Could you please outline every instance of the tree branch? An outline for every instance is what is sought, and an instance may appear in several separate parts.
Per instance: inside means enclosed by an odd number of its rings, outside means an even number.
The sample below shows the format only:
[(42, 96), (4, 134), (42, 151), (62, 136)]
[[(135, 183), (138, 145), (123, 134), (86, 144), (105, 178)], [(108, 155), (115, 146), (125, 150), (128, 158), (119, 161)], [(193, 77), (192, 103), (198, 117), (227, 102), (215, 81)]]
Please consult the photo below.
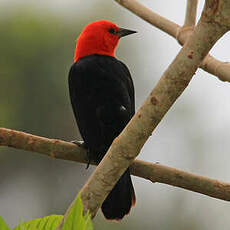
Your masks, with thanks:
[[(216, 198), (228, 201), (230, 201), (230, 184), (213, 179), (189, 173), (184, 171), (161, 165), (158, 163), (152, 163), (139, 160), (135, 160), (130, 167), (132, 175), (143, 178), (149, 180), (154, 183), (156, 182), (170, 185), (182, 188)], [(87, 163), (86, 157), (86, 153), (85, 149), (81, 148), (70, 142), (54, 139), (50, 139), (10, 129), (0, 128), (0, 146), (6, 146), (33, 152), (42, 154), (52, 158), (75, 161), (81, 163)], [(95, 161), (90, 163), (96, 165)]]
[(198, 0), (187, 0), (186, 16), (185, 17), (184, 27), (191, 27), (195, 26), (196, 18), (197, 8)]
[(151, 163), (138, 160), (135, 160), (131, 166), (131, 173), (136, 176), (142, 177), (151, 181), (170, 185), (186, 189), (191, 191), (196, 192), (210, 196), (216, 198), (228, 201), (230, 201), (230, 184), (213, 179), (202, 176), (197, 175), (173, 168), (166, 166), (161, 165), (157, 163)]
[[(175, 38), (179, 43), (179, 44), (184, 45), (184, 44), (193, 31), (193, 27), (184, 27), (186, 26), (181, 27), (177, 24), (163, 17), (149, 9), (135, 0), (114, 0), (119, 4), (138, 16), (152, 25), (165, 32)], [(230, 82), (230, 63), (224, 62), (219, 61), (211, 56), (209, 54), (207, 59), (205, 58), (199, 67), (220, 79), (218, 80)], [(187, 8), (187, 10), (193, 8), (192, 12), (194, 18), (195, 3), (192, 1), (196, 2), (198, 0), (190, 0), (190, 4)], [(218, 66), (218, 70), (212, 67), (214, 66)], [(192, 19), (186, 19), (189, 20), (194, 20)]]
[(219, 80), (226, 82), (230, 82), (230, 63), (228, 62), (222, 62), (216, 59), (210, 55), (207, 55), (203, 62), (202, 63), (202, 69), (210, 73), (211, 74), (213, 74), (219, 78)]
[(74, 161), (82, 163), (87, 163), (86, 154), (86, 150), (85, 150), (70, 142), (54, 139), (50, 139), (43, 137), (37, 136), (23, 132), (4, 128), (0, 128), (0, 146), (6, 146), (24, 150), (43, 154), (53, 158), (68, 160)]
[(119, 4), (127, 9), (133, 13), (149, 23), (154, 26), (170, 35), (175, 38), (176, 38), (178, 31), (180, 28), (180, 26), (173, 22), (163, 17), (149, 9), (135, 0), (115, 0), (115, 2), (119, 3)]

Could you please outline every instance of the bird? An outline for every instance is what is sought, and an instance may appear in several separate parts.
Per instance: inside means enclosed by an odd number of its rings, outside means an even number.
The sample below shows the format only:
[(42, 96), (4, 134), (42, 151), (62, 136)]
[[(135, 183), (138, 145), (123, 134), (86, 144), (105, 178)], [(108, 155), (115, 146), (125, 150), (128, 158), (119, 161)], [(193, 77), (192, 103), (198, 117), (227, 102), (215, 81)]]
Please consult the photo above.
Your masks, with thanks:
[[(119, 27), (114, 23), (106, 20), (101, 20), (92, 22), (85, 26), (77, 40), (75, 49), (74, 62), (70, 68), (68, 80), (70, 100), (75, 118), (83, 141), (77, 143), (87, 149), (89, 161), (93, 160), (98, 163), (101, 161), (115, 138), (119, 135), (135, 113), (135, 105), (134, 86), (129, 69), (126, 65), (115, 57), (115, 50), (118, 44), (120, 38), (137, 32)], [(136, 198), (128, 167), (102, 204), (101, 209), (106, 219), (111, 220), (121, 220), (124, 216), (129, 214), (131, 207), (135, 205)]]

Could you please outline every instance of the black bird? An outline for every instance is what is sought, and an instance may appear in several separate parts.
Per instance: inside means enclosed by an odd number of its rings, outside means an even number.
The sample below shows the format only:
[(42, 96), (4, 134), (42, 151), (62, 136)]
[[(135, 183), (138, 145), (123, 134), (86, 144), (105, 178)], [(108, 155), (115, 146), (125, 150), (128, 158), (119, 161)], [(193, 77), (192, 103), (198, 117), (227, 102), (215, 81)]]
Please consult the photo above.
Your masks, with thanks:
[[(118, 27), (113, 23), (108, 21), (103, 20), (90, 23), (84, 28), (77, 41), (75, 53), (74, 63), (71, 68), (69, 74), (69, 89), (71, 102), (74, 114), (81, 134), (84, 141), (84, 145), (88, 150), (89, 158), (99, 163), (114, 140), (121, 132), (135, 113), (135, 109), (134, 88), (132, 79), (129, 71), (125, 64), (114, 57), (114, 52), (120, 38), (136, 32)], [(119, 220), (129, 213), (130, 209), (135, 203), (135, 194), (130, 175), (129, 169), (127, 169), (105, 200), (102, 205), (102, 212), (107, 219), (112, 219)]]

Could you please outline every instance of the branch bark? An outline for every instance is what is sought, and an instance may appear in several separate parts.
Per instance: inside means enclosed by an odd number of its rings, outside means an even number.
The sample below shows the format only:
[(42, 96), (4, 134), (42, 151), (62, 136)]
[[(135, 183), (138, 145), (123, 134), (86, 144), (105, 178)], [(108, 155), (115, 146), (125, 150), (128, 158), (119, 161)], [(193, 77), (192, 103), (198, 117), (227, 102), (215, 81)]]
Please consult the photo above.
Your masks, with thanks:
[(147, 179), (151, 181), (170, 185), (186, 189), (191, 191), (196, 192), (210, 196), (216, 198), (228, 201), (230, 201), (230, 184), (209, 178), (190, 173), (180, 170), (166, 166), (161, 165), (157, 163), (151, 163), (138, 160), (135, 160), (131, 166), (131, 171), (133, 175), (141, 177)]
[[(130, 168), (132, 175), (146, 179), (154, 183), (156, 182), (170, 185), (186, 189), (192, 191), (207, 195), (208, 196), (228, 201), (230, 201), (230, 184), (224, 182), (190, 173), (159, 164), (160, 163), (152, 163), (139, 160), (134, 160), (134, 161)], [(6, 146), (42, 154), (54, 159), (58, 159), (69, 160), (81, 163), (88, 163), (86, 159), (86, 153), (85, 149), (81, 148), (70, 142), (55, 139), (51, 139), (30, 134), (10, 129), (0, 128), (0, 146)], [(96, 165), (95, 161), (90, 164)]]
[[(149, 9), (135, 0), (114, 0), (119, 4), (135, 14), (152, 25), (165, 32), (176, 39), (180, 43), (178, 44), (184, 45), (184, 44), (193, 31), (193, 27), (189, 26), (189, 27), (185, 26), (181, 27), (177, 24), (163, 17)], [(205, 58), (199, 67), (220, 79), (219, 80), (223, 81), (230, 82), (230, 62), (222, 62), (209, 55), (207, 59)], [(194, 13), (195, 5), (192, 1), (196, 2), (198, 0), (190, 0), (190, 4), (187, 8), (187, 11), (192, 8)], [(218, 70), (212, 67), (214, 66), (218, 66)], [(193, 19), (186, 19), (189, 20), (195, 20)], [(189, 15), (185, 17), (190, 17)], [(194, 4), (192, 7), (191, 4)]]
[[(139, 153), (144, 144), (163, 117), (172, 105), (188, 85), (192, 77), (202, 61), (219, 38), (229, 30), (230, 24), (230, 17), (229, 12), (230, 4), (230, 0), (221, 0), (217, 1), (211, 0), (206, 0), (205, 6), (200, 20), (193, 33), (188, 39), (179, 53), (172, 63), (165, 72), (154, 89), (129, 123), (119, 136), (114, 140), (107, 153), (87, 182), (80, 191), (85, 212), (88, 210), (93, 218), (106, 197), (120, 177), (133, 161)], [(61, 223), (58, 229), (62, 229), (61, 228), (72, 207), (73, 202), (67, 210)]]
[(196, 20), (197, 8), (198, 0), (187, 0), (186, 16), (185, 17), (184, 27), (191, 27), (195, 26)]

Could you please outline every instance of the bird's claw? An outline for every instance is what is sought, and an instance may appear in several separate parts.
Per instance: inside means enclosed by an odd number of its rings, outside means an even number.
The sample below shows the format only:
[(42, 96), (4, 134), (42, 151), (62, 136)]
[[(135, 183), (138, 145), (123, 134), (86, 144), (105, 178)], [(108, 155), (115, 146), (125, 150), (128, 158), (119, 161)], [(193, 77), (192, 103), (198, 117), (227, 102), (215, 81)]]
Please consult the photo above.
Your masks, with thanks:
[(87, 150), (86, 152), (87, 160), (87, 164), (86, 169), (88, 169), (91, 161), (90, 152), (88, 148), (87, 149), (86, 145), (84, 141), (80, 141), (74, 140), (70, 142), (74, 144), (75, 144), (79, 147), (81, 147)]
[(75, 144), (80, 147), (85, 148), (86, 148), (85, 142), (83, 141), (74, 140), (70, 142), (74, 144)]
[(87, 163), (86, 169), (88, 169), (90, 164), (91, 160), (89, 149), (88, 148), (86, 153), (88, 162)]

